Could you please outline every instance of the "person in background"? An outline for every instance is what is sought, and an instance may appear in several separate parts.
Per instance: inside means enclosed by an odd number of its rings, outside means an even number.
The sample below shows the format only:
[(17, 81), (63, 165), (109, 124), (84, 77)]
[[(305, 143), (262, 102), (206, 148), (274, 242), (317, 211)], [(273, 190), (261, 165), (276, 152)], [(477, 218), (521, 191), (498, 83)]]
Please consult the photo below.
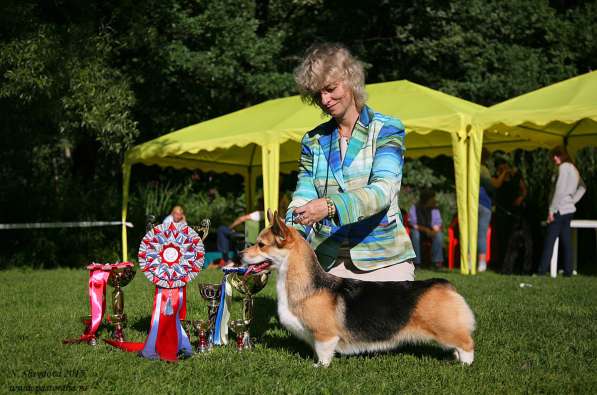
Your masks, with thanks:
[(183, 207), (181, 205), (177, 205), (172, 208), (172, 209), (170, 213), (163, 221), (163, 225), (167, 225), (171, 223), (179, 224), (186, 224), (186, 219)]
[(522, 176), (519, 171), (513, 169), (509, 162), (503, 157), (499, 157), (494, 160), (496, 173), (491, 184), (495, 187), (495, 211), (494, 230), (492, 233), (492, 257), (491, 261), (495, 271), (505, 272), (511, 272), (512, 268), (504, 267), (504, 262), (507, 258), (508, 246), (513, 235), (520, 233), (515, 230), (525, 227), (526, 221), (524, 218), (524, 201), (527, 195), (527, 189)]
[(234, 231), (234, 228), (250, 220), (258, 222), (263, 220), (264, 214), (262, 210), (257, 210), (250, 213), (237, 217), (229, 226), (221, 225), (217, 230), (217, 240), (216, 238), (217, 251), (222, 253), (222, 266), (234, 266), (235, 262), (231, 259), (229, 255), (231, 251), (236, 250), (234, 243), (234, 240), (244, 239), (245, 234), (240, 232)]
[(575, 205), (582, 197), (586, 191), (584, 183), (565, 148), (561, 146), (556, 146), (550, 153), (551, 158), (558, 169), (558, 174), (550, 204), (547, 218), (548, 228), (541, 259), (538, 274), (543, 275), (547, 273), (553, 252), (553, 248), (556, 238), (559, 238), (560, 245), (563, 251), (564, 265), (564, 276), (569, 277), (572, 275), (572, 254), (570, 222), (576, 209)]
[(489, 151), (483, 146), (481, 154), (480, 182), (478, 216), (478, 238), (477, 242), (478, 262), (478, 271), (482, 272), (486, 271), (487, 265), (486, 261), (487, 241), (487, 232), (491, 221), (492, 211), (492, 197), (495, 192), (495, 188), (501, 186), (502, 182), (505, 177), (505, 172), (500, 179), (492, 179), (490, 172), (487, 166), (487, 160), (489, 157)]
[(415, 265), (420, 266), (422, 254), (422, 241), (426, 239), (431, 239), (431, 259), (433, 264), (438, 268), (443, 267), (443, 238), (441, 214), (436, 201), (435, 192), (429, 189), (425, 189), (420, 192), (419, 201), (410, 208), (408, 217), (411, 228), (411, 239), (416, 254)]

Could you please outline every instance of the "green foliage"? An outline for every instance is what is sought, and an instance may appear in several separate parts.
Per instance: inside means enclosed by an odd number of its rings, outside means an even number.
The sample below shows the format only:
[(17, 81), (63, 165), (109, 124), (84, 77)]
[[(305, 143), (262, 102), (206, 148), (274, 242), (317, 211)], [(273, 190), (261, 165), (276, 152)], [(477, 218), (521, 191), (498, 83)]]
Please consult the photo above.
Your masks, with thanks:
[(113, 153), (120, 154), (130, 147), (138, 134), (137, 127), (137, 122), (132, 120), (131, 111), (135, 102), (134, 95), (122, 73), (101, 63), (91, 63), (89, 64), (75, 66), (76, 74), (72, 75), (68, 94), (62, 100), (65, 112), (65, 119), (60, 125), (60, 131), (64, 134), (72, 136), (82, 131), (90, 131), (103, 149)]
[(429, 188), (445, 183), (446, 179), (443, 175), (439, 175), (431, 168), (425, 165), (419, 160), (408, 160), (404, 163), (403, 172), (403, 183), (418, 189)]
[(56, 68), (57, 37), (50, 27), (42, 26), (39, 31), (22, 38), (7, 42), (0, 45), (0, 68), (3, 72), (3, 83), (0, 87), (0, 98), (14, 98), (24, 103), (30, 103), (40, 96), (50, 97), (53, 93), (55, 80), (57, 72)]
[[(537, 393), (556, 394), (580, 393), (591, 394), (597, 392), (597, 344), (597, 310), (594, 303), (597, 285), (594, 278), (583, 276), (555, 279), (497, 275), (489, 272), (474, 277), (444, 272), (417, 271), (418, 279), (437, 277), (448, 278), (463, 295), (476, 315), (475, 360), (472, 366), (464, 367), (452, 361), (451, 353), (433, 345), (405, 346), (394, 352), (355, 356), (336, 356), (328, 369), (313, 368), (313, 352), (306, 344), (292, 335), (280, 325), (276, 312), (275, 276), (255, 299), (255, 316), (251, 329), (256, 341), (255, 350), (238, 353), (231, 344), (174, 364), (142, 359), (134, 354), (117, 350), (102, 342), (94, 348), (84, 344), (66, 346), (59, 343), (62, 339), (79, 337), (83, 330), (80, 317), (89, 313), (88, 272), (81, 267), (76, 270), (63, 269), (47, 271), (13, 270), (0, 272), (0, 282), (11, 285), (0, 300), (0, 307), (4, 319), (0, 321), (1, 341), (0, 384), (7, 393), (11, 386), (24, 385), (39, 386), (62, 385), (83, 386), (87, 392), (139, 394), (157, 393), (278, 394), (394, 394), (398, 393), (503, 394)], [(138, 271), (136, 278), (124, 288), (126, 312), (129, 324), (125, 331), (128, 340), (138, 342), (146, 340), (155, 288)], [(219, 270), (205, 270), (187, 289), (187, 318), (205, 319), (208, 307), (198, 294), (197, 283), (218, 283), (223, 275)], [(235, 293), (230, 314), (235, 319), (241, 315), (242, 299)], [(101, 326), (100, 338), (109, 337), (109, 327)], [(520, 288), (520, 283), (532, 284), (532, 288)], [(108, 287), (108, 299), (113, 291)]]
[[(352, 2), (349, 7), (341, 0), (322, 2), (304, 2), (270, 1), (266, 22), (273, 28), (280, 26), (288, 36), (283, 59), (294, 60), (314, 41), (328, 40), (344, 42), (368, 64), (368, 82), (381, 82), (405, 78), (418, 83), (486, 105), (492, 104), (592, 69), (597, 65), (594, 20), (597, 14), (596, 2), (557, 3), (540, 0), (524, 0), (492, 1), (475, 0), (399, 2), (381, 1), (373, 8), (363, 2)], [(358, 23), (336, 23), (336, 21), (358, 21)]]

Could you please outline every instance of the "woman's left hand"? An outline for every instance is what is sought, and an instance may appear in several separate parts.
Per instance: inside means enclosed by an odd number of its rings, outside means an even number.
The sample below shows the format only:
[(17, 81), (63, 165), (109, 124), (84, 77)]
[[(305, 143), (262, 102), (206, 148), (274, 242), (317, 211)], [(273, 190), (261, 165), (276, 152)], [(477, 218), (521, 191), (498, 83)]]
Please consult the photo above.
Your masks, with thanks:
[(321, 198), (312, 200), (308, 203), (300, 207), (294, 208), (294, 222), (300, 224), (309, 226), (315, 223), (320, 221), (328, 216), (328, 210), (327, 203), (325, 198)]
[(549, 211), (547, 219), (547, 223), (552, 223), (554, 220), (554, 215), (551, 211), (550, 213)]

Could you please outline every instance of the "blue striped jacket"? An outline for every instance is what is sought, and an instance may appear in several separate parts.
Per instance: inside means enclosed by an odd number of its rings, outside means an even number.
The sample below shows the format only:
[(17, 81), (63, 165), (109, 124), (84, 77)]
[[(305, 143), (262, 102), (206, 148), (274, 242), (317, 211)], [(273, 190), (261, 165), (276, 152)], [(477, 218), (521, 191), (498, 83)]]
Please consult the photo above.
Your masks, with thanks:
[[(348, 242), (353, 263), (358, 269), (370, 271), (408, 260), (415, 256), (410, 239), (403, 225), (398, 202), (404, 159), (404, 128), (400, 120), (371, 111), (366, 105), (361, 112), (350, 139), (344, 162), (340, 160), (339, 131), (333, 119), (318, 126), (303, 137), (301, 144), (301, 154), (297, 186), (287, 211), (286, 222), (299, 230), (311, 244), (324, 268), (328, 270), (332, 267), (342, 242)], [(338, 221), (326, 219), (312, 227), (292, 223), (292, 210), (310, 201), (325, 196), (331, 198), (336, 207)]]

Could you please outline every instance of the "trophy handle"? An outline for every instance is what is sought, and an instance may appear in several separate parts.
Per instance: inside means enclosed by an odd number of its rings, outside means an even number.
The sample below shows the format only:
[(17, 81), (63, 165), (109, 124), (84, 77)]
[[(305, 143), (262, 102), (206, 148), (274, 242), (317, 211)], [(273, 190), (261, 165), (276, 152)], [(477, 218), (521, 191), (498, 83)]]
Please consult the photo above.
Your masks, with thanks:
[(199, 234), (201, 239), (204, 241), (208, 235), (210, 226), (210, 219), (206, 218), (201, 221), (201, 226), (196, 229), (197, 233)]

